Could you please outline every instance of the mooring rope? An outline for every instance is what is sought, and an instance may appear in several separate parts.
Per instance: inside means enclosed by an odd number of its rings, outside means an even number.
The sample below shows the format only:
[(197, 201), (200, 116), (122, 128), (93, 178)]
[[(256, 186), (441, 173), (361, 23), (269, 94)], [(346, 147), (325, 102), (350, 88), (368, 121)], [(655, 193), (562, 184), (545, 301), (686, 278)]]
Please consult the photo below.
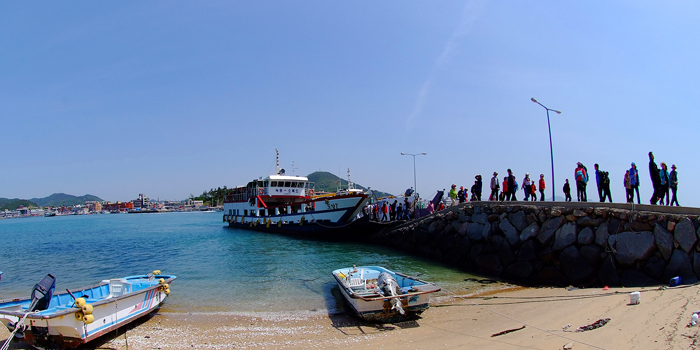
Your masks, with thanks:
[(0, 348), (0, 350), (7, 350), (9, 347), (10, 342), (11, 342), (14, 337), (15, 333), (19, 330), (21, 324), (22, 328), (24, 328), (24, 322), (26, 318), (33, 311), (28, 311), (15, 325), (14, 329), (6, 340), (4, 344)]
[(554, 333), (548, 329), (544, 329), (534, 325), (528, 323), (498, 312), (482, 305), (480, 305), (469, 299), (461, 296), (453, 292), (443, 288), (443, 290), (455, 297), (464, 300), (473, 304), (478, 307), (495, 314), (511, 320), (518, 323), (528, 326), (546, 333), (569, 340), (575, 342), (586, 345), (590, 347), (603, 350), (607, 350), (608, 349), (592, 344), (588, 343), (578, 340), (559, 334)]

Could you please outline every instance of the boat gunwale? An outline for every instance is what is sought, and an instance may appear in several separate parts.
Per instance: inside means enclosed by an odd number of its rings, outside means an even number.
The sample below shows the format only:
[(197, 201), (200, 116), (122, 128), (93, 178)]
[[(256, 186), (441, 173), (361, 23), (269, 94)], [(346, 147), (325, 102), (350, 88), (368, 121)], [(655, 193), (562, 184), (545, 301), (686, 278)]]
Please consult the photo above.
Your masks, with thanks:
[[(168, 277), (163, 284), (158, 283), (140, 290), (109, 298), (104, 298), (91, 304), (93, 307), (111, 303), (123, 299), (145, 293), (157, 288), (165, 284), (169, 284), (177, 278), (177, 276), (159, 275), (153, 277), (164, 276), (168, 276)], [(79, 311), (82, 308), (71, 307), (63, 310), (57, 311), (48, 315), (41, 315), (37, 313), (30, 313), (25, 317), (28, 319), (50, 319)], [(4, 311), (0, 307), (0, 315), (4, 315), (20, 317), (24, 317), (26, 313), (26, 310), (16, 311)], [(110, 284), (107, 282), (101, 282), (90, 286), (77, 288), (74, 292), (79, 292)], [(21, 303), (25, 301), (32, 301), (28, 298), (24, 299), (16, 299), (0, 300), (0, 304), (9, 303)], [(124, 279), (144, 277), (148, 275), (125, 276)], [(69, 294), (67, 291), (53, 295), (55, 296)]]
[(434, 293), (439, 291), (442, 289), (434, 283), (422, 280), (418, 278), (401, 273), (392, 271), (382, 267), (376, 266), (361, 266), (357, 269), (364, 268), (376, 268), (408, 279), (421, 282), (425, 284), (433, 286), (438, 289), (428, 291), (414, 292), (393, 296), (364, 297), (360, 296), (349, 287), (335, 272), (344, 269), (337, 269), (331, 273), (336, 280), (346, 291), (350, 298), (366, 301), (371, 301), (386, 300), (398, 298), (409, 297), (418, 295)]

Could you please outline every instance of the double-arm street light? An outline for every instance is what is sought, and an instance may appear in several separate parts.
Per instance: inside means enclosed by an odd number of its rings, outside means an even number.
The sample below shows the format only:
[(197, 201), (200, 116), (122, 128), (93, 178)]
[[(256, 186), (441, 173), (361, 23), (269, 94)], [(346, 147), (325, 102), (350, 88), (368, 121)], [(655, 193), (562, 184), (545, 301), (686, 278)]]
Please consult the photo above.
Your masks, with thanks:
[(531, 101), (538, 104), (544, 108), (546, 110), (547, 114), (548, 127), (549, 131), (550, 151), (551, 160), (552, 176), (552, 181), (551, 179), (552, 187), (552, 201), (555, 201), (555, 191), (554, 176), (553, 153), (552, 144), (551, 129), (550, 124), (549, 111), (552, 111), (558, 114), (561, 114), (561, 111), (548, 108), (539, 102), (533, 97)]
[(415, 157), (421, 155), (428, 155), (425, 152), (416, 154), (403, 153), (402, 151), (401, 155), (406, 155), (413, 156), (414, 170), (414, 191), (417, 196), (418, 193), (416, 183), (416, 172), (415, 161)]

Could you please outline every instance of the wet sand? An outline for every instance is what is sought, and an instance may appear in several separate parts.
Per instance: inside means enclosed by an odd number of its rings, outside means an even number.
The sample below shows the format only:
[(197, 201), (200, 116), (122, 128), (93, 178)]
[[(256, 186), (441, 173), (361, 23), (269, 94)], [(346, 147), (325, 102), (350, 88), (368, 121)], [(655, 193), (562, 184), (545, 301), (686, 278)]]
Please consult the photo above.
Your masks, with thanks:
[[(655, 287), (649, 288), (579, 289), (570, 291), (564, 288), (518, 288), (469, 297), (440, 297), (419, 319), (392, 324), (369, 324), (345, 313), (333, 315), (316, 312), (285, 314), (170, 313), (164, 312), (153, 315), (146, 320), (98, 339), (84, 349), (326, 349), (330, 348), (347, 349), (369, 348), (381, 349), (562, 349), (571, 342), (574, 349), (700, 349), (699, 326), (687, 327), (693, 312), (700, 310), (700, 285), (662, 289)], [(575, 332), (578, 327), (589, 325), (605, 317), (611, 319), (605, 326), (582, 332)], [(631, 306), (629, 292), (641, 291), (641, 304)], [(28, 349), (25, 343), (15, 343), (10, 349)], [(3, 328), (0, 332), (0, 339), (6, 338), (9, 333)], [(498, 336), (491, 336), (509, 330), (515, 330)]]

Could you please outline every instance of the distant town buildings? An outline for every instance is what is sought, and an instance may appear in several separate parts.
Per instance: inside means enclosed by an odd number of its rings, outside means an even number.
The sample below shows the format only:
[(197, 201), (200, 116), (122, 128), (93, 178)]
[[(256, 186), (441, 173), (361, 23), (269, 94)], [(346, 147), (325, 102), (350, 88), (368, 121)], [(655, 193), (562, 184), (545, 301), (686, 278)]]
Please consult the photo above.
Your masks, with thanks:
[(0, 219), (7, 218), (13, 218), (39, 216), (82, 215), (105, 213), (127, 213), (131, 211), (142, 210), (171, 211), (192, 211), (209, 209), (202, 200), (189, 199), (181, 201), (151, 201), (151, 199), (143, 194), (139, 194), (137, 198), (129, 202), (89, 201), (79, 205), (41, 208), (29, 208), (21, 207), (15, 210), (8, 210), (0, 211)]

